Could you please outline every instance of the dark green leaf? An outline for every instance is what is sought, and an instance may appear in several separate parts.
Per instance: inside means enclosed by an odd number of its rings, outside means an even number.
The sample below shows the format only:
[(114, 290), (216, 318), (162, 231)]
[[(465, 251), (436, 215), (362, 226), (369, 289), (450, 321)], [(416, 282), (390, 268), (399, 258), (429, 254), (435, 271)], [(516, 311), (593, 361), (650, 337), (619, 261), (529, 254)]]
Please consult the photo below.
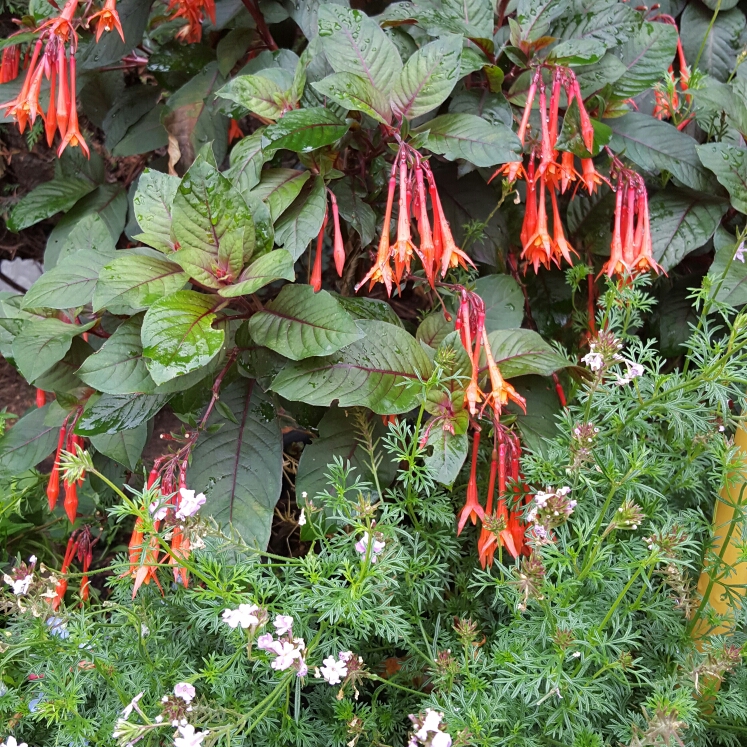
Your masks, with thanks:
[(359, 321), (358, 325), (366, 336), (330, 356), (290, 363), (274, 378), (272, 389), (289, 400), (300, 400), (312, 405), (327, 406), (336, 400), (341, 407), (363, 405), (379, 414), (396, 414), (406, 412), (416, 405), (420, 391), (418, 377), (427, 378), (432, 370), (432, 364), (420, 345), (403, 328), (376, 321)]
[(718, 180), (728, 191), (733, 207), (742, 213), (747, 213), (747, 150), (727, 143), (708, 143), (697, 147), (697, 153), (703, 165), (715, 174)]
[(522, 290), (516, 281), (510, 276), (494, 274), (479, 278), (475, 284), (475, 291), (483, 300), (485, 304), (485, 327), (488, 332), (501, 329), (512, 329), (521, 327), (524, 315), (524, 299)]
[(385, 124), (390, 124), (392, 114), (388, 98), (371, 84), (367, 79), (349, 72), (333, 73), (320, 81), (313, 82), (312, 85), (321, 95), (329, 98), (342, 107), (348, 110), (360, 111)]
[(253, 315), (249, 322), (249, 329), (252, 337), (257, 344), (267, 347), (292, 360), (300, 360), (311, 357), (329, 355), (361, 338), (362, 334), (353, 319), (330, 294), (323, 290), (316, 293), (310, 285), (296, 285), (284, 286), (277, 298), (265, 306), (264, 310)]
[(243, 271), (235, 285), (224, 287), (218, 291), (219, 295), (225, 298), (231, 298), (243, 295), (253, 294), (266, 285), (280, 279), (295, 280), (294, 261), (290, 254), (286, 251), (281, 249), (272, 251), (258, 259)]
[(60, 428), (66, 415), (65, 411), (54, 402), (41, 408), (34, 409), (15, 423), (0, 439), (0, 471), (11, 476), (17, 476), (38, 464), (53, 452), (57, 444)]
[(534, 452), (542, 454), (546, 452), (546, 442), (557, 437), (558, 429), (556, 415), (561, 412), (561, 408), (556, 391), (551, 381), (539, 376), (522, 376), (513, 380), (512, 384), (520, 395), (526, 399), (527, 409), (526, 415), (514, 404), (509, 405), (511, 411), (517, 414), (517, 423), (522, 439), (526, 446)]
[(322, 226), (327, 206), (327, 199), (326, 188), (322, 177), (318, 176), (303, 191), (281, 218), (276, 227), (275, 239), (276, 243), (290, 253), (294, 260), (298, 259), (303, 253), (311, 240), (316, 238)]
[(24, 308), (40, 308), (67, 309), (85, 305), (91, 300), (101, 268), (115, 257), (115, 250), (111, 249), (100, 251), (93, 249), (83, 249), (68, 256), (39, 278), (28, 291), (23, 302)]
[(443, 37), (425, 45), (409, 58), (396, 81), (392, 94), (394, 107), (401, 116), (412, 119), (437, 109), (451, 93), (460, 77), (460, 64), (463, 42), (461, 36), (454, 35)]
[(146, 168), (139, 178), (133, 204), (135, 217), (143, 233), (135, 236), (136, 239), (165, 253), (171, 253), (175, 248), (174, 243), (171, 237), (172, 211), (172, 205), (180, 183), (180, 178)]
[(269, 540), (275, 505), (280, 495), (283, 459), (281, 431), (273, 406), (255, 382), (241, 378), (221, 392), (221, 400), (234, 413), (237, 423), (224, 420), (217, 411), (212, 412), (207, 426), (223, 423), (221, 429), (201, 436), (194, 450), (187, 476), (188, 484), (205, 493), (208, 502), (203, 512), (208, 513), (226, 529), (232, 528), (248, 545), (264, 549)]
[(631, 112), (619, 118), (607, 120), (606, 123), (613, 131), (611, 146), (616, 153), (624, 152), (625, 156), (642, 169), (650, 172), (667, 171), (684, 185), (696, 190), (713, 193), (714, 181), (712, 175), (703, 165), (698, 157), (695, 140), (672, 126), (653, 117), (636, 112)]
[(263, 171), (258, 185), (252, 190), (252, 194), (268, 204), (273, 223), (277, 221), (280, 216), (293, 202), (311, 175), (310, 171), (299, 171), (294, 169), (278, 168)]
[(128, 129), (149, 112), (153, 110), (161, 92), (157, 86), (139, 84), (126, 88), (123, 92), (114, 102), (104, 119), (102, 127), (106, 136), (105, 146), (111, 151), (122, 140)]
[(27, 322), (13, 341), (13, 357), (18, 368), (29, 383), (33, 383), (35, 379), (46, 372), (56, 363), (61, 360), (70, 348), (73, 338), (92, 328), (96, 321), (83, 325), (68, 324), (54, 318), (31, 320)]
[(359, 234), (361, 241), (361, 246), (366, 247), (374, 240), (376, 228), (376, 214), (369, 204), (364, 201), (365, 189), (357, 184), (352, 177), (347, 177), (334, 181), (330, 186), (337, 200), (340, 216)]
[(146, 363), (151, 376), (158, 385), (202, 367), (218, 354), (222, 347), (225, 335), (224, 330), (211, 328), (216, 317), (215, 310), (221, 299), (188, 290), (173, 293), (157, 302), (147, 310), (142, 327), (141, 336)]
[(424, 457), (424, 463), (436, 481), (445, 485), (452, 485), (459, 473), (466, 459), (469, 446), (467, 433), (453, 435), (436, 424), (430, 432), (426, 447), (432, 451)]
[(230, 167), (224, 174), (241, 193), (245, 194), (259, 183), (262, 167), (269, 155), (262, 149), (263, 127), (239, 141), (232, 149), (230, 155)]
[(240, 75), (231, 80), (216, 93), (219, 97), (233, 101), (244, 107), (249, 111), (264, 119), (275, 120), (280, 118), (287, 106), (284, 100), (286, 93), (276, 82), (264, 76), (256, 75)]
[(146, 309), (162, 298), (182, 288), (189, 278), (180, 266), (163, 259), (129, 253), (119, 257), (101, 270), (93, 295), (93, 310), (98, 311), (105, 308), (113, 314), (129, 314)]
[(168, 134), (162, 122), (166, 106), (162, 104), (158, 104), (130, 127), (122, 138), (112, 150), (112, 155), (122, 157), (137, 155), (150, 152), (168, 145)]
[(716, 251), (713, 262), (708, 273), (708, 277), (712, 285), (711, 295), (717, 300), (738, 308), (747, 303), (747, 264), (735, 257), (738, 247), (736, 238), (723, 228), (719, 227), (714, 236), (714, 244)]
[[(504, 378), (509, 378), (531, 374), (549, 375), (561, 368), (571, 365), (569, 361), (547, 344), (536, 331), (524, 329), (503, 329), (489, 333), (488, 337), (494, 358)], [(481, 360), (486, 360), (483, 352)]]
[(348, 131), (348, 124), (342, 121), (331, 111), (323, 107), (304, 108), (287, 112), (279, 121), (266, 127), (263, 133), (263, 147), (270, 145), (275, 149), (282, 148), (301, 153), (305, 153), (333, 143), (340, 139)]
[(598, 39), (590, 38), (586, 39), (572, 39), (560, 42), (550, 52), (547, 58), (557, 64), (569, 66), (597, 63), (603, 57), (607, 50), (607, 45)]
[(137, 427), (124, 430), (114, 434), (102, 434), (92, 436), (90, 440), (94, 448), (99, 452), (121, 464), (130, 470), (135, 470), (148, 438), (148, 424), (144, 422)]
[(477, 115), (485, 119), (492, 124), (501, 124), (511, 127), (513, 122), (513, 113), (510, 104), (503, 94), (476, 90), (464, 90), (454, 95), (449, 104), (449, 111), (453, 113), (465, 113)]
[(631, 98), (651, 88), (665, 76), (676, 52), (678, 36), (676, 27), (669, 24), (645, 22), (636, 35), (614, 52), (621, 60), (626, 67), (627, 72), (618, 79), (614, 86), (614, 97), (621, 99)]
[(674, 267), (690, 252), (704, 245), (713, 235), (728, 207), (727, 201), (701, 194), (668, 187), (652, 196), (649, 203), (650, 226), (654, 257), (667, 271)]
[(439, 347), (448, 334), (453, 332), (455, 328), (454, 320), (448, 321), (440, 310), (426, 316), (418, 327), (416, 334), (416, 339), (426, 344), (435, 349)]
[(92, 397), (76, 425), (75, 432), (80, 435), (89, 436), (104, 434), (113, 435), (122, 431), (135, 428), (146, 422), (154, 415), (169, 401), (170, 395), (133, 394), (123, 395), (104, 394), (96, 399)]
[(706, 72), (721, 81), (727, 81), (734, 68), (742, 45), (741, 37), (746, 25), (745, 15), (737, 7), (730, 10), (722, 8), (711, 25), (714, 14), (711, 9), (705, 7), (699, 2), (694, 1), (687, 4), (680, 21), (682, 44), (686, 59), (691, 65), (696, 61), (704, 37), (706, 41), (698, 65), (699, 70)]
[(403, 325), (401, 321), (390, 305), (384, 301), (365, 297), (358, 297), (342, 296), (335, 293), (330, 293), (346, 311), (356, 319), (384, 321), (402, 327)]
[(11, 231), (18, 232), (52, 216), (59, 212), (67, 212), (82, 197), (95, 189), (97, 184), (87, 179), (63, 177), (42, 183), (19, 201), (11, 211), (7, 226)]
[(388, 93), (397, 79), (403, 64), (393, 43), (376, 22), (358, 10), (352, 10), (329, 3), (320, 6), (318, 14), (318, 26), (324, 54), (335, 72), (349, 72), (367, 79), (373, 87), (384, 93)]
[(85, 360), (77, 372), (80, 379), (94, 389), (109, 394), (153, 393), (156, 385), (149, 374), (143, 354), (140, 334), (142, 318), (138, 316), (130, 319), (121, 324), (99, 350)]
[(191, 276), (207, 287), (216, 288), (220, 285), (218, 278), (231, 281), (238, 277), (244, 264), (252, 255), (255, 245), (254, 223), (248, 207), (241, 195), (216, 168), (200, 154), (183, 178), (175, 195), (172, 208), (172, 234), (181, 247), (173, 257)]
[(485, 167), (518, 160), (521, 152), (521, 144), (515, 133), (503, 124), (492, 124), (477, 115), (456, 113), (437, 116), (419, 129), (428, 132), (426, 147), (433, 152), (444, 156), (449, 160), (462, 158), (478, 166)]

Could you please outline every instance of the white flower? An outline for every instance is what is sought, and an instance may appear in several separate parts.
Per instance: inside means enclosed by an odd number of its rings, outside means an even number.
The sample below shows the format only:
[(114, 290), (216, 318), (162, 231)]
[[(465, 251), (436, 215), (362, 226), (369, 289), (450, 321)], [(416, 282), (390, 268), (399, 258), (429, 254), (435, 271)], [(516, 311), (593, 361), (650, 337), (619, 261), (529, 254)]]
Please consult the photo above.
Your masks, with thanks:
[(745, 251), (747, 251), (747, 246), (745, 245), (745, 241), (742, 241), (738, 247), (734, 255), (734, 259), (739, 261), (743, 263), (745, 262)]
[(29, 574), (23, 578), (15, 579), (6, 574), (3, 577), (4, 581), (12, 587), (14, 594), (18, 596), (25, 595), (28, 591), (33, 578), (33, 574)]
[(128, 705), (124, 708), (122, 712), (122, 716), (124, 720), (128, 719), (133, 710), (138, 702), (143, 696), (145, 692), (141, 692), (134, 697)]
[(0, 743), (0, 747), (28, 747), (26, 743), (18, 743), (14, 736), (8, 736), (4, 742)]
[(37, 556), (35, 555), (31, 555), (28, 560), (30, 565), (35, 565), (37, 561)]
[(178, 730), (180, 736), (174, 738), (174, 743), (175, 747), (200, 747), (200, 746), (208, 731), (196, 732), (194, 726), (187, 724), (185, 725), (179, 725)]
[(452, 743), (452, 738), (448, 733), (439, 731), (440, 732), (435, 733), (430, 743), (431, 747), (451, 747)]
[(277, 641), (272, 649), (278, 654), (271, 664), (272, 668), (278, 671), (283, 671), (291, 667), (295, 659), (301, 658), (301, 654), (298, 648), (294, 644), (283, 641)]
[(306, 523), (305, 509), (303, 507), (298, 518), (298, 522), (299, 526), (304, 526)]
[(625, 360), (627, 367), (627, 371), (625, 375), (621, 377), (618, 377), (615, 383), (619, 386), (624, 386), (637, 377), (642, 376), (645, 370), (642, 365), (631, 361)]
[(223, 620), (232, 628), (236, 628), (240, 625), (243, 629), (259, 625), (259, 619), (255, 614), (260, 608), (256, 605), (241, 604), (236, 610), (225, 609), (222, 615)]
[(195, 688), (191, 683), (181, 682), (174, 686), (174, 695), (189, 704), (195, 696)]
[(266, 633), (257, 637), (257, 648), (260, 650), (273, 651), (273, 645), (275, 642), (272, 635), (268, 633)]
[(158, 499), (149, 504), (149, 510), (154, 520), (159, 521), (165, 519), (168, 513), (170, 507), (167, 503), (162, 503), (162, 499)]
[(195, 494), (195, 491), (184, 488), (180, 488), (180, 496), (181, 498), (179, 508), (175, 515), (177, 519), (184, 519), (193, 516), (205, 504), (206, 498), (203, 493)]
[[(361, 556), (365, 557), (367, 553), (369, 544), (371, 540), (368, 532), (365, 532), (363, 536), (355, 545), (355, 549)], [(377, 555), (385, 549), (385, 543), (374, 538), (371, 545), (371, 562), (376, 563)]]
[(273, 623), (279, 637), (287, 633), (291, 633), (292, 627), (294, 621), (292, 616), (288, 615), (277, 615)]
[(342, 679), (346, 676), (348, 672), (346, 662), (341, 660), (337, 660), (330, 656), (323, 660), (323, 665), (320, 669), (321, 675), (328, 684), (333, 685), (340, 683)]
[(583, 356), (581, 360), (593, 371), (597, 371), (601, 370), (604, 364), (604, 359), (601, 353), (597, 353), (593, 351)]
[(416, 732), (416, 736), (422, 741), (425, 741), (428, 737), (428, 732), (436, 732), (440, 731), (440, 723), (444, 714), (429, 708), (425, 711), (425, 718), (423, 719), (421, 728)]

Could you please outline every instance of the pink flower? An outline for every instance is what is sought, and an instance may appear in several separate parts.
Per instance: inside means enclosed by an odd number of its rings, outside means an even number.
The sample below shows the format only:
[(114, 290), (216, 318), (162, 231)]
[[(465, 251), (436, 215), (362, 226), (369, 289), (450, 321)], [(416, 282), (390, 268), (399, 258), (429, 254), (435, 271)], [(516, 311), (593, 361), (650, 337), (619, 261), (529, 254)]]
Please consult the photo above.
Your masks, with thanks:
[(195, 688), (191, 683), (181, 682), (174, 686), (174, 695), (189, 704), (195, 696)]
[(342, 660), (336, 660), (331, 656), (323, 660), (323, 665), (319, 671), (326, 682), (331, 685), (335, 685), (341, 682), (348, 672), (346, 662)]
[(276, 658), (272, 661), (271, 666), (274, 670), (281, 671), (286, 670), (292, 666), (295, 659), (301, 658), (301, 652), (294, 644), (284, 641), (278, 641), (273, 648), (277, 654)]
[[(369, 543), (371, 543), (371, 539), (368, 532), (365, 532), (363, 536), (355, 545), (355, 550), (364, 557), (367, 555)], [(378, 555), (385, 549), (385, 542), (378, 540), (374, 537), (371, 546), (371, 562), (375, 564)]]
[(274, 650), (273, 645), (275, 642), (271, 633), (265, 633), (267, 634), (260, 635), (257, 640), (257, 648), (260, 650), (270, 651)]
[(293, 623), (294, 621), (292, 616), (288, 615), (277, 615), (273, 623), (273, 624), (276, 629), (278, 637), (291, 632)]
[(200, 747), (203, 740), (208, 733), (208, 731), (196, 732), (194, 726), (187, 724), (178, 726), (178, 732), (180, 736), (174, 738), (174, 747)]
[(180, 488), (180, 504), (176, 514), (177, 519), (184, 519), (192, 516), (206, 503), (206, 496), (202, 493), (196, 494), (195, 491), (184, 488)]

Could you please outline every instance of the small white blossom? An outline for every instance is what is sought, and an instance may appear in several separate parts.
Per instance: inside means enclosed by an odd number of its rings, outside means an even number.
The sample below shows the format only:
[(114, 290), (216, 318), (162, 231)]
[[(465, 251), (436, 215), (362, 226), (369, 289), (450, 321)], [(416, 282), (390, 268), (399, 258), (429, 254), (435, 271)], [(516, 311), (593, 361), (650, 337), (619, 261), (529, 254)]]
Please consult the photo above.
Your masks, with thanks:
[(326, 682), (331, 685), (339, 684), (348, 673), (346, 661), (336, 660), (330, 656), (323, 660), (323, 665), (319, 670), (321, 675)]
[(182, 520), (192, 516), (206, 503), (206, 498), (203, 493), (195, 494), (195, 491), (182, 488), (180, 490), (180, 503), (179, 508), (176, 513), (176, 518)]
[(739, 245), (734, 255), (734, 260), (737, 260), (743, 263), (745, 262), (745, 251), (747, 251), (747, 247), (744, 240)]
[(623, 386), (628, 384), (635, 378), (642, 376), (645, 370), (642, 365), (631, 361), (625, 360), (627, 367), (627, 371), (625, 375), (621, 377), (618, 377), (615, 383), (619, 386)]
[(273, 624), (279, 637), (287, 633), (291, 633), (292, 627), (294, 621), (292, 616), (288, 615), (277, 615), (273, 623)]
[(593, 371), (596, 372), (602, 369), (604, 363), (604, 359), (601, 353), (591, 352), (583, 356), (581, 360)]
[(174, 686), (174, 695), (189, 704), (195, 696), (195, 688), (191, 683), (181, 682)]
[(18, 743), (15, 737), (11, 735), (9, 735), (4, 742), (0, 743), (0, 747), (29, 747), (25, 742)]
[(266, 650), (270, 651), (273, 650), (273, 645), (275, 642), (272, 635), (268, 633), (266, 633), (257, 637), (257, 648), (260, 650)]
[(145, 692), (141, 692), (135, 696), (128, 705), (124, 708), (122, 712), (122, 716), (124, 720), (128, 719), (134, 708), (135, 709), (138, 702), (143, 696)]
[(29, 574), (22, 578), (14, 579), (7, 574), (3, 576), (4, 581), (12, 587), (14, 595), (19, 596), (27, 594), (33, 578), (33, 574)]
[(175, 736), (174, 741), (174, 747), (200, 747), (208, 731), (196, 732), (194, 726), (187, 724), (178, 726), (178, 732), (180, 736)]
[(298, 518), (298, 522), (299, 526), (304, 526), (307, 522), (305, 514), (305, 510), (303, 507)]
[(37, 556), (35, 555), (31, 555), (28, 560), (30, 565), (35, 565), (37, 561)]
[(255, 605), (241, 604), (236, 610), (227, 609), (223, 611), (222, 618), (230, 627), (235, 629), (239, 626), (246, 629), (254, 626), (258, 626), (260, 621), (255, 613), (259, 611), (259, 607)]

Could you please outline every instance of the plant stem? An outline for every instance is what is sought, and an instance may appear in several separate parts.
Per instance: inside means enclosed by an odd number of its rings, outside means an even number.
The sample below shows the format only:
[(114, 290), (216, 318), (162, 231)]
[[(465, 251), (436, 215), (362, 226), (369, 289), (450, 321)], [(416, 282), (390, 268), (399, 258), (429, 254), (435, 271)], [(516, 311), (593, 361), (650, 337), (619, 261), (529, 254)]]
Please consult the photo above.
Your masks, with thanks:
[(607, 613), (605, 617), (599, 626), (598, 631), (602, 631), (605, 627), (635, 581), (645, 567), (647, 567), (648, 563), (640, 565), (624, 587)]
[(721, 8), (722, 0), (718, 0), (714, 12), (707, 29), (695, 60), (692, 66), (693, 70), (698, 67), (699, 62), (703, 53), (707, 42)]

